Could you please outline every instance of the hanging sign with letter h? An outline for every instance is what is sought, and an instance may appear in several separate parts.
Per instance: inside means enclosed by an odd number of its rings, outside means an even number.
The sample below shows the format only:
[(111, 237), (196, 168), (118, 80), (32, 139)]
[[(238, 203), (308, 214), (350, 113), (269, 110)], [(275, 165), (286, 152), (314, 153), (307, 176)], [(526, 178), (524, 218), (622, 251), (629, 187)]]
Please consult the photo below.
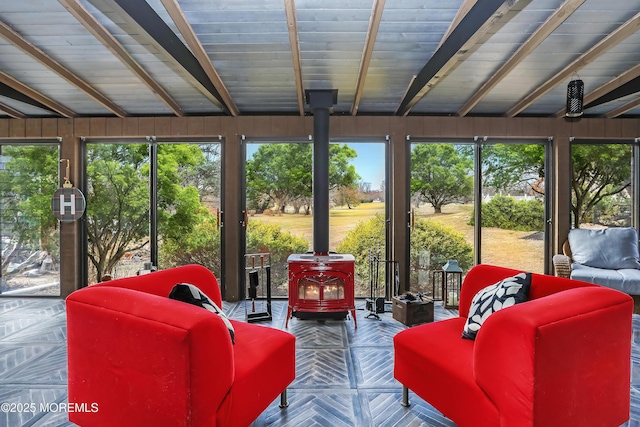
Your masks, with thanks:
[(52, 198), (52, 210), (55, 217), (62, 222), (74, 222), (81, 218), (85, 211), (86, 203), (83, 193), (78, 189), (73, 186), (69, 180), (69, 159), (61, 159), (60, 162), (65, 161), (67, 162), (66, 171), (63, 187), (58, 189)]

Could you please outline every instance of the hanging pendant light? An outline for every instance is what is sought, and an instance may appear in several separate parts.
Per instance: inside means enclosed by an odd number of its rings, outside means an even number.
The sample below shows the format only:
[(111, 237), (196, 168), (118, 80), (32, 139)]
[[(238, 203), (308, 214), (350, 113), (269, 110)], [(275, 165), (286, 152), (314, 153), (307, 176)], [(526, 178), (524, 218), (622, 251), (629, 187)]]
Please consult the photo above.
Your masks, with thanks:
[(567, 90), (566, 113), (566, 117), (578, 117), (582, 116), (583, 112), (584, 82), (576, 75), (577, 78), (571, 80), (568, 84)]

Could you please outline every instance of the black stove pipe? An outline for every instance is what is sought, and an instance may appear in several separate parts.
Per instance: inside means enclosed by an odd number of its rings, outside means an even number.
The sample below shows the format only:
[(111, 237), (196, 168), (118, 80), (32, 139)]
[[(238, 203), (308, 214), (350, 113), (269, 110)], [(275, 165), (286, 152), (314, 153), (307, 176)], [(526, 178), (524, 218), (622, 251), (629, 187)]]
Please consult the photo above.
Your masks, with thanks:
[(313, 138), (314, 145), (313, 150), (313, 250), (316, 255), (327, 255), (329, 251), (329, 132), (330, 110), (337, 101), (337, 90), (305, 90), (306, 101), (309, 105), (314, 115), (313, 128), (314, 133)]

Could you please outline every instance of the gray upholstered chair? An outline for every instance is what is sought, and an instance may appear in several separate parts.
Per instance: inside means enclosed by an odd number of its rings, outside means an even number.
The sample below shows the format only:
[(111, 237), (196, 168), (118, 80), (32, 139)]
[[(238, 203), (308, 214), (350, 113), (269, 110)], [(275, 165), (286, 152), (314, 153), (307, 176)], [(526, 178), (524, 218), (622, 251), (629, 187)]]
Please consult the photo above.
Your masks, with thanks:
[(553, 262), (557, 276), (570, 278), (589, 282), (612, 288), (629, 294), (634, 298), (635, 312), (640, 315), (640, 257), (638, 249), (638, 232), (633, 228), (622, 227), (618, 228), (594, 229), (572, 229), (569, 234), (568, 239), (563, 246), (563, 254), (558, 254), (553, 257)]

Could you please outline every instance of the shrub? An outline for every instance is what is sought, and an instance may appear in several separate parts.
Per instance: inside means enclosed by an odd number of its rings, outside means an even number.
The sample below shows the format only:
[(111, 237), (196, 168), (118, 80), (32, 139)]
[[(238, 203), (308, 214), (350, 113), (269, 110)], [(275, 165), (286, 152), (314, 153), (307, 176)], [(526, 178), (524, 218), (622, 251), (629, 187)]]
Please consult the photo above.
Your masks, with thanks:
[(288, 283), (287, 260), (288, 256), (297, 253), (304, 253), (308, 251), (308, 242), (302, 238), (281, 230), (279, 226), (275, 224), (269, 224), (256, 220), (251, 220), (249, 224), (247, 232), (246, 253), (270, 253), (271, 265), (272, 293), (275, 295), (286, 295)]
[(410, 258), (410, 289), (415, 292), (432, 293), (432, 271), (439, 270), (449, 259), (455, 259), (465, 274), (473, 264), (473, 247), (466, 240), (464, 234), (457, 232), (450, 227), (430, 220), (418, 219), (411, 235)]
[[(516, 201), (513, 197), (505, 196), (495, 196), (488, 202), (482, 202), (482, 226), (521, 231), (540, 231), (544, 230), (544, 205), (542, 201), (538, 199)], [(469, 222), (470, 225), (474, 225), (474, 217), (472, 216)]]
[[(431, 264), (440, 268), (448, 259), (457, 259), (462, 269), (466, 271), (470, 268), (473, 262), (473, 247), (466, 242), (463, 234), (455, 231), (451, 228), (436, 222), (418, 218), (411, 236), (411, 270), (415, 271), (421, 253), (429, 253), (428, 265), (420, 264), (420, 268), (430, 269)], [(340, 253), (349, 253), (354, 255), (356, 259), (356, 277), (360, 279), (356, 282), (357, 290), (356, 294), (369, 294), (369, 259), (371, 255), (371, 249), (375, 252), (383, 250), (385, 242), (385, 220), (383, 216), (377, 214), (374, 218), (360, 223), (346, 235), (343, 241), (336, 250)], [(384, 271), (380, 269), (381, 282), (384, 282)], [(379, 255), (384, 258), (384, 252)]]
[[(356, 227), (348, 232), (345, 236), (341, 244), (337, 247), (337, 253), (345, 253), (354, 255), (355, 259), (355, 275), (356, 277), (355, 290), (356, 295), (369, 295), (369, 266), (370, 258), (373, 253), (381, 252), (378, 254), (383, 260), (385, 257), (384, 251), (385, 243), (385, 220), (383, 216), (379, 214), (368, 220), (359, 222)], [(384, 269), (379, 274), (380, 280), (380, 284), (384, 283)]]
[[(161, 268), (165, 268), (193, 263), (204, 265), (220, 278), (221, 249), (220, 244), (220, 233), (215, 217), (209, 216), (199, 223), (188, 233), (182, 235), (180, 239), (165, 239), (160, 250), (160, 260)], [(283, 232), (276, 224), (266, 224), (256, 220), (251, 220), (247, 232), (247, 246), (246, 253), (270, 253), (271, 263), (272, 290), (274, 295), (286, 295), (288, 279), (287, 274), (287, 257), (293, 253), (305, 253), (308, 249), (308, 243), (303, 239), (288, 232)]]
[(189, 232), (182, 235), (179, 239), (165, 238), (160, 247), (159, 255), (161, 268), (166, 268), (194, 263), (205, 266), (214, 273), (220, 279), (221, 263), (220, 232), (216, 220), (213, 216), (209, 215), (193, 227)]
[(430, 254), (428, 266), (430, 270), (439, 268), (443, 265), (450, 259), (456, 259), (463, 271), (468, 271), (473, 263), (473, 248), (465, 239), (464, 234), (457, 232), (450, 227), (430, 220), (422, 219), (418, 219), (415, 224), (411, 237), (411, 259), (415, 260), (419, 257), (420, 253), (428, 252)]

